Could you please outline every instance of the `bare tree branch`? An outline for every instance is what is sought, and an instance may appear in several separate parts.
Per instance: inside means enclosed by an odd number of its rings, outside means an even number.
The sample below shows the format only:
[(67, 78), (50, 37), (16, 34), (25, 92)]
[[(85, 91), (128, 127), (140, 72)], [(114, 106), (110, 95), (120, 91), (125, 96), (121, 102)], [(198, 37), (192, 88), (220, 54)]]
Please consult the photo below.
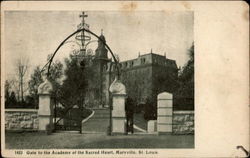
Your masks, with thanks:
[(17, 74), (18, 82), (18, 97), (19, 101), (21, 96), (21, 100), (23, 103), (24, 99), (24, 91), (25, 77), (27, 73), (29, 60), (27, 59), (29, 58), (19, 58), (18, 60), (17, 58), (16, 65)]

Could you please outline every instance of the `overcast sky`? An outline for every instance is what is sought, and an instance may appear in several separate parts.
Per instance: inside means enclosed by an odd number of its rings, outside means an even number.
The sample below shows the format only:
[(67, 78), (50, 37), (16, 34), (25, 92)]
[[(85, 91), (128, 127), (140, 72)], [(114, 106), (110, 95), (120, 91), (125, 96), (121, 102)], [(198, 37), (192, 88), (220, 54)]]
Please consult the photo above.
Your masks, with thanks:
[[(88, 16), (85, 21), (90, 25), (90, 30), (100, 36), (102, 28), (108, 45), (109, 45), (113, 52), (119, 55), (121, 61), (137, 58), (140, 51), (140, 55), (150, 53), (151, 48), (154, 53), (164, 55), (166, 52), (166, 57), (171, 59), (176, 60), (178, 66), (182, 66), (187, 62), (188, 58), (187, 53), (193, 42), (193, 12), (170, 12), (153, 11), (147, 12), (143, 11), (133, 12), (95, 12), (86, 12)], [(9, 11), (5, 13), (5, 32), (5, 58), (6, 74), (8, 78), (14, 74), (14, 64), (17, 59), (23, 57), (29, 58), (30, 73), (35, 66), (39, 65), (43, 66), (46, 62), (47, 55), (53, 53), (59, 44), (70, 34), (74, 32), (81, 20), (79, 17), (80, 12), (58, 11)], [(73, 43), (68, 43), (63, 46), (58, 53), (55, 59), (62, 60), (69, 55), (69, 52), (74, 49), (78, 49), (77, 45)], [(96, 49), (96, 43), (92, 43), (88, 48)], [(93, 36), (92, 40), (96, 40)]]

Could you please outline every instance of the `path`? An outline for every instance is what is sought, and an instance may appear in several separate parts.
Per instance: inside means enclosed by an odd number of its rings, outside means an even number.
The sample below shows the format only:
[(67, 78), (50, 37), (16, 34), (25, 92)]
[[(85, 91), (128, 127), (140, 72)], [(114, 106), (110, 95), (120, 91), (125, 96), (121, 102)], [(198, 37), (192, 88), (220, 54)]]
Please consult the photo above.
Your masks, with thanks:
[[(110, 115), (109, 117), (110, 112), (109, 109), (105, 108), (100, 108), (102, 109), (93, 109), (94, 112), (91, 114), (90, 118), (87, 118), (84, 122), (83, 120), (82, 127), (82, 133), (106, 133), (108, 129), (109, 123), (110, 125), (109, 119)], [(135, 133), (145, 133), (147, 132), (145, 128), (140, 128), (142, 127), (142, 123), (140, 123), (144, 121), (138, 121), (137, 117), (133, 118), (135, 119), (134, 130)]]
[(85, 122), (82, 125), (82, 133), (106, 133), (108, 131), (109, 121), (109, 116), (110, 112), (108, 108), (102, 108), (100, 109), (93, 109), (94, 113), (94, 115)]
[(52, 135), (48, 135), (44, 133), (38, 132), (11, 133), (6, 132), (6, 148), (9, 149), (81, 149), (100, 148), (98, 149), (106, 148), (110, 149), (111, 148), (154, 148), (158, 149), (163, 148), (194, 148), (194, 135), (143, 135), (133, 134), (135, 135), (124, 135), (108, 136), (105, 134), (90, 134), (68, 133), (53, 133)]

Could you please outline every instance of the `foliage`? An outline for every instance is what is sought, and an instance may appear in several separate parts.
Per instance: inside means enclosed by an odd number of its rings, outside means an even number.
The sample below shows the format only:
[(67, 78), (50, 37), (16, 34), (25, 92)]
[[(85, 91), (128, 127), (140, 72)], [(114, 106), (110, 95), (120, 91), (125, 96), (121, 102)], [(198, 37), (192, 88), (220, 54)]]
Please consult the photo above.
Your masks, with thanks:
[(156, 120), (157, 118), (157, 107), (156, 105), (153, 101), (148, 98), (146, 99), (146, 103), (144, 107), (144, 119), (147, 120)]
[[(17, 99), (15, 91), (12, 91), (15, 89), (14, 80), (6, 80), (5, 83), (4, 87), (5, 89), (5, 108), (17, 108), (30, 107), (30, 104), (25, 102), (26, 101), (20, 101)], [(19, 92), (18, 90), (17, 92)]]
[(12, 91), (10, 94), (11, 95), (7, 97), (9, 98), (5, 98), (5, 108), (12, 108), (16, 107), (17, 103), (17, 98), (16, 100), (15, 92)]
[[(38, 65), (34, 70), (32, 74), (31, 73), (31, 78), (28, 83), (29, 83), (29, 89), (30, 97), (32, 97), (34, 102), (33, 104), (37, 107), (38, 105), (38, 89), (39, 85), (43, 82), (42, 78), (41, 69)], [(48, 80), (52, 83), (53, 87), (53, 94), (57, 93), (58, 90), (60, 86), (60, 80), (63, 74), (63, 65), (61, 62), (57, 61), (56, 60), (54, 64), (53, 62), (50, 68), (50, 74)], [(49, 59), (49, 56), (48, 57)]]
[(38, 89), (39, 85), (43, 82), (41, 74), (41, 70), (39, 66), (38, 66), (33, 70), (35, 71), (31, 74), (31, 78), (28, 83), (29, 83), (29, 92), (31, 97), (34, 98), (34, 104), (37, 108), (38, 104)]
[(87, 66), (85, 61), (82, 61), (79, 66), (78, 61), (79, 60), (73, 57), (75, 56), (71, 55), (70, 54), (70, 58), (65, 59), (66, 66), (65, 75), (66, 79), (64, 80), (59, 92), (58, 95), (63, 106), (70, 106), (74, 105), (83, 106), (84, 101), (84, 97), (87, 87), (88, 84), (87, 79), (87, 75), (86, 70), (87, 70), (86, 66)]
[(185, 66), (183, 68), (179, 76), (179, 80), (183, 82), (192, 81), (194, 81), (194, 46), (193, 44), (189, 50), (189, 59)]
[[(154, 88), (155, 91), (157, 91), (153, 94), (158, 94), (165, 91), (171, 93), (173, 93), (178, 87), (178, 78), (176, 69), (172, 68), (169, 68), (166, 74), (166, 70), (164, 69), (159, 68), (155, 71), (157, 71), (156, 75), (154, 76), (156, 80), (157, 85)], [(157, 96), (152, 97), (155, 98), (157, 98)], [(166, 86), (161, 86), (164, 85)]]
[(183, 68), (179, 75), (178, 79), (179, 83), (179, 87), (175, 93), (174, 98), (174, 108), (180, 110), (193, 110), (194, 108), (194, 46), (193, 44), (189, 50), (189, 59), (185, 66)]
[(56, 61), (51, 65), (50, 70), (50, 74), (48, 80), (52, 83), (53, 87), (52, 96), (55, 96), (58, 92), (61, 86), (61, 81), (63, 74), (63, 65), (60, 61)]
[(10, 97), (10, 91), (11, 85), (10, 81), (6, 80), (5, 83), (4, 87), (5, 85), (4, 89), (5, 87), (5, 105), (8, 104)]
[(23, 102), (19, 101), (16, 99), (16, 95), (14, 91), (11, 91), (10, 96), (7, 98), (5, 98), (5, 108), (34, 108), (34, 102), (32, 97), (28, 96), (27, 96)]

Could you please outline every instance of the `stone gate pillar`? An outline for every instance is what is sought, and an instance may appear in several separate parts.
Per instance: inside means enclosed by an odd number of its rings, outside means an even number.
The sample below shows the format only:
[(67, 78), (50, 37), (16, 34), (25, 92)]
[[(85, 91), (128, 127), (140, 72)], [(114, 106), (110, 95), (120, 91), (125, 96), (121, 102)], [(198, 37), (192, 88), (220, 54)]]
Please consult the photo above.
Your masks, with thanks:
[(163, 134), (172, 133), (172, 126), (173, 108), (173, 98), (171, 93), (163, 92), (164, 93), (160, 93), (157, 97), (157, 130), (158, 134)]
[(51, 98), (52, 84), (47, 80), (49, 79), (45, 78), (43, 83), (38, 87), (39, 103), (38, 117), (39, 119), (39, 129), (40, 131), (44, 131), (46, 130), (46, 126), (50, 125), (50, 128), (53, 128), (53, 106), (51, 102)]
[(111, 85), (109, 90), (112, 94), (112, 103), (113, 107), (112, 114), (112, 126), (111, 133), (116, 134), (125, 134), (126, 131), (125, 126), (126, 115), (125, 112), (125, 101), (127, 96), (126, 93), (126, 89), (124, 85), (123, 85), (119, 79), (118, 81), (116, 77), (115, 79)]

